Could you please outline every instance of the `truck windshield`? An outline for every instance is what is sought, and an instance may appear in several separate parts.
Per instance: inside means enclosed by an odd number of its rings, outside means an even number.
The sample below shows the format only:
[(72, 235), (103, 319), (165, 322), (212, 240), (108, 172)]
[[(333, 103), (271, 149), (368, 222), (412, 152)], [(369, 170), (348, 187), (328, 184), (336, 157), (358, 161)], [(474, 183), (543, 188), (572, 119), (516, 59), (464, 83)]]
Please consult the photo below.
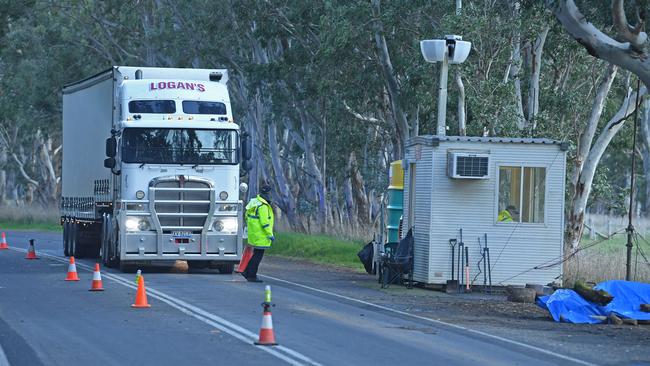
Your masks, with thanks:
[(224, 129), (219, 130), (199, 129), (144, 128), (127, 128), (122, 135), (122, 160), (126, 163), (177, 164), (239, 164), (239, 140), (237, 131)]

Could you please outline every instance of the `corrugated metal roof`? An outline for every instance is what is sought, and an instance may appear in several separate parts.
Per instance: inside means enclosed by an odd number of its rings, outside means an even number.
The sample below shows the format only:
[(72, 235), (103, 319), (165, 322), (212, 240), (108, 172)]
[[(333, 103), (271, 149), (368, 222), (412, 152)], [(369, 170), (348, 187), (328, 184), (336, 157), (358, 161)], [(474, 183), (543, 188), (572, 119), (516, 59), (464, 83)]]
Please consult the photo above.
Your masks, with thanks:
[(504, 137), (489, 137), (467, 136), (448, 136), (426, 135), (424, 136), (419, 136), (409, 139), (406, 145), (409, 146), (420, 144), (435, 146), (441, 141), (475, 142), (484, 143), (506, 143), (527, 144), (558, 145), (563, 150), (568, 150), (568, 143), (566, 142), (556, 140), (541, 138), (526, 138)]

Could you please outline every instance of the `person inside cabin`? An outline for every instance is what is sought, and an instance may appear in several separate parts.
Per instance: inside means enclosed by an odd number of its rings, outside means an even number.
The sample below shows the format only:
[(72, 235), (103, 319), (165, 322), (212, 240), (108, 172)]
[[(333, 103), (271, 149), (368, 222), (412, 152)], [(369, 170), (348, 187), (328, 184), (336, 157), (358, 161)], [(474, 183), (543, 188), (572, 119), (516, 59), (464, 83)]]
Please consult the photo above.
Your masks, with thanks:
[(510, 205), (506, 207), (506, 209), (499, 212), (497, 220), (499, 222), (518, 222), (519, 220), (519, 213), (517, 209), (514, 205)]

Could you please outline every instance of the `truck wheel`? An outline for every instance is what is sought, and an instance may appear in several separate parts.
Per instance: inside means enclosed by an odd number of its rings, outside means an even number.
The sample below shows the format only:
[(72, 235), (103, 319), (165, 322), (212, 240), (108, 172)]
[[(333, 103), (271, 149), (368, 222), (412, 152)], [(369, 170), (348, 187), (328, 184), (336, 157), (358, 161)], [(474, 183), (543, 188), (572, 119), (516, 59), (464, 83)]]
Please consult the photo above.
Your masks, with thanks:
[(105, 232), (106, 236), (105, 241), (106, 242), (105, 249), (105, 265), (110, 268), (115, 268), (119, 267), (120, 261), (120, 256), (117, 250), (119, 234), (119, 230), (117, 227), (113, 228), (113, 224), (111, 216), (107, 216), (106, 221), (107, 226)]
[(107, 267), (108, 263), (108, 225), (107, 221), (106, 216), (103, 216), (102, 221), (101, 227), (100, 246), (100, 252), (102, 264)]
[(63, 250), (64, 256), (68, 257), (70, 254), (68, 246), (69, 244), (69, 223), (66, 221), (64, 221), (63, 226), (63, 233), (62, 237), (63, 241)]
[(78, 225), (75, 223), (70, 223), (69, 226), (69, 231), (68, 250), (69, 256), (76, 256), (77, 245)]
[(234, 271), (234, 263), (228, 263), (226, 264), (221, 264), (217, 266), (218, 270), (219, 270), (220, 274), (232, 274)]

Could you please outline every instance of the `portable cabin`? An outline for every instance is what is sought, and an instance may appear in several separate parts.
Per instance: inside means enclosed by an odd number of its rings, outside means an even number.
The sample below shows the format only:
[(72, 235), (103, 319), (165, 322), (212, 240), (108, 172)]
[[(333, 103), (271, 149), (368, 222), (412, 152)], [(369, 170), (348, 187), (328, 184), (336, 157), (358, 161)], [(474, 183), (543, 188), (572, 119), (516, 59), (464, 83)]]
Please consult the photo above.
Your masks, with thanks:
[[(403, 221), (404, 229), (413, 228), (414, 240), (414, 280), (428, 284), (443, 284), (452, 278), (452, 239), (459, 243), (462, 228), (462, 241), (469, 250), (470, 284), (483, 285), (483, 274), (478, 272), (478, 264), (487, 236), (493, 285), (520, 285), (528, 283), (547, 284), (561, 279), (562, 264), (539, 269), (534, 267), (551, 264), (561, 258), (563, 251), (565, 181), (567, 143), (547, 139), (440, 136), (419, 136), (408, 140), (402, 167), (405, 175), (403, 204), (404, 208)], [(458, 252), (455, 258), (454, 278), (458, 280)]]

